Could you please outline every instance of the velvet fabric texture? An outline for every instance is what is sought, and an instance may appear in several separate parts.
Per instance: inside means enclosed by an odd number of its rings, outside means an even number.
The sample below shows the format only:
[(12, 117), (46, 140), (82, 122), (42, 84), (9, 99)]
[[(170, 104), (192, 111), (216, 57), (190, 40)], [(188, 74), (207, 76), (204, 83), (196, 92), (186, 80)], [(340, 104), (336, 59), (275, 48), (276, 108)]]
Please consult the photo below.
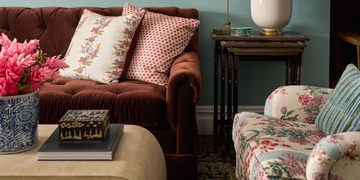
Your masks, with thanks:
[[(108, 109), (111, 117), (110, 122), (141, 125), (151, 131), (159, 142), (165, 155), (168, 179), (196, 179), (196, 154), (197, 130), (195, 116), (195, 104), (199, 101), (200, 95), (201, 81), (198, 46), (198, 29), (184, 51), (175, 60), (171, 67), (167, 88), (157, 85), (141, 81), (129, 80), (113, 84), (102, 84), (98, 82), (63, 78), (53, 84), (47, 84), (41, 88), (39, 94), (40, 98), (39, 123), (44, 124), (50, 124), (57, 123), (67, 110), (74, 109)], [(85, 7), (70, 8), (52, 7), (33, 8), (17, 7), (0, 7), (0, 33), (4, 33), (11, 39), (15, 38), (20, 42), (33, 39), (39, 39), (41, 48), (49, 56), (60, 54), (64, 57), (84, 9), (88, 9), (96, 13), (107, 16), (121, 16), (123, 7), (111, 7), (107, 8)], [(144, 10), (174, 16), (198, 19), (198, 11), (194, 9), (182, 9), (174, 7), (149, 7)]]

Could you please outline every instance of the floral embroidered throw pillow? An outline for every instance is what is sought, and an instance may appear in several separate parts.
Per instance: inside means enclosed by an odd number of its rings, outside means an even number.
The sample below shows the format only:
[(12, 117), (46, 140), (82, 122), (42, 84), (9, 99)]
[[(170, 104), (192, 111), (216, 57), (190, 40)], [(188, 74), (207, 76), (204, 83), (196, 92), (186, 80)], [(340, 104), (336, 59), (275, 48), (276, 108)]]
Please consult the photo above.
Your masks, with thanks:
[(116, 83), (124, 77), (134, 48), (136, 43), (137, 36), (145, 11), (141, 11), (123, 16), (119, 16), (115, 17), (111, 16), (104, 16), (85, 9), (82, 15), (66, 54), (65, 61), (70, 67), (60, 72), (62, 76), (68, 78), (88, 80), (92, 80), (104, 83)]
[[(198, 27), (200, 23), (199, 20), (172, 16), (146, 11), (142, 25), (140, 28), (136, 46), (126, 74), (126, 79), (140, 80), (160, 85), (166, 87), (171, 66), (176, 56), (183, 52)], [(126, 3), (123, 8), (122, 15), (126, 15), (141, 12), (142, 10), (128, 3)]]

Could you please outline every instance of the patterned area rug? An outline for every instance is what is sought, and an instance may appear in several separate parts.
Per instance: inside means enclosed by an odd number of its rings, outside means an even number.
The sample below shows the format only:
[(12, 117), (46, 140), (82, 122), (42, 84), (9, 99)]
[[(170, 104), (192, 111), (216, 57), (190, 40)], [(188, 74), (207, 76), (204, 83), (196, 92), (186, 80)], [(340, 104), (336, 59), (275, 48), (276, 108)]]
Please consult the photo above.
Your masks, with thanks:
[(198, 139), (198, 160), (197, 179), (200, 180), (236, 180), (235, 171), (235, 166), (231, 166), (229, 155), (226, 157), (228, 158), (226, 163), (223, 163), (221, 159), (221, 155), (220, 151), (216, 152), (215, 153), (213, 142), (213, 136), (208, 135), (210, 136), (201, 135)]

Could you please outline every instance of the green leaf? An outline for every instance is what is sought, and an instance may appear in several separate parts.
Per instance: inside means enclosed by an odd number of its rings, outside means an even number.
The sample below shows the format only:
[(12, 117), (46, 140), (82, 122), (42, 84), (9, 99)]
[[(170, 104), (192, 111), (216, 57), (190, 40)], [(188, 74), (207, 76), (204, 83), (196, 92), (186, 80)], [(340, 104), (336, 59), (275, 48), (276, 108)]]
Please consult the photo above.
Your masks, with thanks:
[(46, 80), (46, 82), (53, 83), (53, 80), (50, 78)]
[(310, 93), (311, 96), (313, 96), (314, 92), (314, 90), (311, 90)]
[(296, 127), (300, 127), (299, 124), (295, 123), (292, 124)]
[(27, 82), (23, 84), (22, 84), (19, 82), (18, 81), (19, 91), (22, 93), (20, 94), (25, 94), (27, 92), (31, 89), (32, 89), (32, 87), (30, 83), (28, 82)]
[(248, 130), (256, 134), (255, 136), (259, 135), (260, 133), (260, 131), (258, 130), (253, 130), (255, 129), (251, 130)]
[(292, 113), (296, 111), (294, 110), (292, 110), (288, 112), (286, 116), (288, 116), (292, 114)]
[(298, 120), (297, 117), (289, 117), (288, 120), (291, 121), (297, 121)]

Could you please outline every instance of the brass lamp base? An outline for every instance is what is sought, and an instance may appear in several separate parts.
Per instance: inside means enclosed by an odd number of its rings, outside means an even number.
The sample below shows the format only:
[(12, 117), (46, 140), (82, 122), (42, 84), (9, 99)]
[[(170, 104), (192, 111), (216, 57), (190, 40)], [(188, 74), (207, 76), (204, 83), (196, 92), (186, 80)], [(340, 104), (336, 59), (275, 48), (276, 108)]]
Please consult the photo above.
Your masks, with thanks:
[(213, 33), (218, 35), (222, 35), (231, 34), (231, 30), (229, 29), (224, 29), (218, 28), (220, 29), (213, 29)]
[(261, 32), (260, 30), (260, 35), (267, 36), (279, 36), (283, 35), (283, 32), (280, 30), (262, 30)]

